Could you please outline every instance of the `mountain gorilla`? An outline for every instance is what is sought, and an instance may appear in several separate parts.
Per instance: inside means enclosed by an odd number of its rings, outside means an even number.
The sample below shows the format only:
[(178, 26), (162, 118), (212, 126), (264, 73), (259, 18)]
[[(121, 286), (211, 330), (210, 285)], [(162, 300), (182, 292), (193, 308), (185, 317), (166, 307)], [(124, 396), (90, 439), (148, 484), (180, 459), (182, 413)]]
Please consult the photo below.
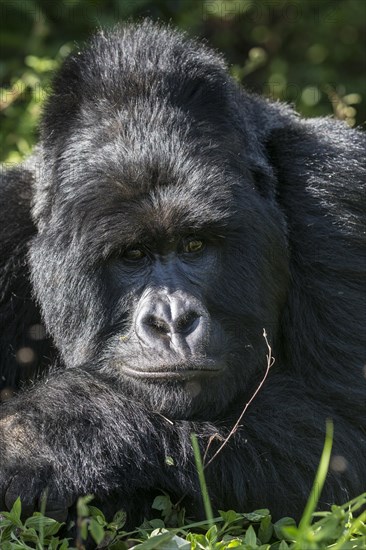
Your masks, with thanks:
[(1, 186), (1, 337), (3, 400), (22, 386), (27, 386), (0, 407), (0, 506), (9, 508), (20, 494), (26, 514), (39, 507), (41, 492), (48, 487), (47, 513), (60, 518), (80, 494), (93, 493), (104, 506), (125, 507), (132, 523), (149, 512), (153, 497), (163, 489), (179, 500), (184, 494), (189, 514), (202, 515), (200, 491), (189, 436), (195, 431), (207, 460), (213, 457), (266, 373), (268, 350), (262, 329), (266, 330), (275, 361), (267, 379), (223, 448), (205, 469), (209, 493), (215, 508), (245, 510), (268, 506), (275, 517), (302, 513), (323, 448), (326, 418), (333, 418), (335, 429), (333, 459), (320, 506), (343, 501), (366, 489), (365, 347), (364, 227), (365, 135), (331, 119), (302, 120), (289, 108), (244, 92), (231, 78), (220, 55), (168, 27), (146, 22), (99, 33), (84, 50), (71, 54), (57, 76), (41, 124), (41, 143), (28, 161), (6, 173)]

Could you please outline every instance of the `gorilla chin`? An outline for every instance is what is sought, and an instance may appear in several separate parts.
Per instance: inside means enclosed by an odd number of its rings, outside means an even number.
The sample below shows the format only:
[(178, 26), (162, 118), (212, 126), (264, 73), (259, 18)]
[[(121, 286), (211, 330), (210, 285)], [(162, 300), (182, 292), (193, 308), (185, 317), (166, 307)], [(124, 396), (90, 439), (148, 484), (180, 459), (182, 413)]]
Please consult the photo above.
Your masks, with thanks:
[(217, 375), (213, 377), (194, 376), (182, 378), (172, 377), (157, 378), (148, 377), (140, 378), (129, 376), (119, 380), (125, 394), (148, 409), (164, 415), (168, 421), (186, 421), (195, 420), (206, 421), (213, 418), (223, 418), (223, 414), (227, 407), (228, 400), (232, 400), (233, 395), (228, 393), (223, 384), (224, 380)]
[(217, 411), (225, 409), (228, 397), (226, 392), (222, 392), (224, 378), (228, 372), (228, 366), (225, 362), (214, 359), (197, 358), (182, 362), (172, 362), (165, 365), (161, 363), (155, 366), (148, 364), (135, 366), (130, 364), (116, 362), (114, 367), (120, 374), (120, 382), (126, 392), (126, 387), (130, 387), (131, 397), (149, 403), (152, 409), (160, 412), (173, 419), (188, 419), (194, 417), (207, 418), (211, 416), (213, 403)]

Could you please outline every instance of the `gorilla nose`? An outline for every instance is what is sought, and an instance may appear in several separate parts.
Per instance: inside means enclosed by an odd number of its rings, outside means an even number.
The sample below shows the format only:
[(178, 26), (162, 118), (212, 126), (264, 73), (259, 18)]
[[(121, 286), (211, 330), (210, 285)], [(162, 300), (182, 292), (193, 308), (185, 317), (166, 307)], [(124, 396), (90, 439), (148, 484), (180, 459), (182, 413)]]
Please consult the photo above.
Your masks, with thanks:
[(199, 322), (200, 316), (197, 312), (191, 310), (183, 313), (176, 318), (169, 316), (146, 315), (142, 320), (142, 324), (149, 330), (149, 329), (155, 332), (157, 336), (167, 336), (178, 333), (185, 336), (194, 331)]
[(142, 304), (142, 306), (136, 317), (135, 326), (136, 333), (139, 339), (144, 343), (156, 349), (166, 349), (173, 347), (177, 352), (186, 353), (188, 348), (191, 353), (196, 353), (202, 345), (208, 326), (207, 315), (195, 304), (195, 300), (184, 297), (165, 294), (159, 299), (151, 300)]

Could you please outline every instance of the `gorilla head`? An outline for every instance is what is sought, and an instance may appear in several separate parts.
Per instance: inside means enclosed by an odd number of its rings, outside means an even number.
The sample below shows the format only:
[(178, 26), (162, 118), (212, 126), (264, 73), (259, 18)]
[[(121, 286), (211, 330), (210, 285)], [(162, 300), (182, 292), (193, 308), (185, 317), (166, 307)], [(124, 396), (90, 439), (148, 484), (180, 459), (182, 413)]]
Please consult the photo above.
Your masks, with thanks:
[[(68, 367), (87, 363), (115, 378), (125, 391), (147, 402), (151, 408), (177, 418), (218, 414), (230, 402), (249, 391), (264, 371), (266, 348), (262, 334), (265, 327), (272, 340), (278, 337), (278, 319), (286, 297), (288, 268), (285, 219), (273, 201), (272, 171), (256, 137), (261, 111), (255, 107), (248, 115), (243, 94), (230, 79), (219, 56), (165, 28), (146, 23), (137, 29), (131, 27), (96, 37), (88, 49), (71, 55), (54, 82), (54, 93), (47, 106), (42, 127), (44, 170), (37, 186), (33, 215), (39, 231), (30, 249), (33, 283), (46, 323)], [(146, 30), (151, 38), (150, 49), (146, 49)]]

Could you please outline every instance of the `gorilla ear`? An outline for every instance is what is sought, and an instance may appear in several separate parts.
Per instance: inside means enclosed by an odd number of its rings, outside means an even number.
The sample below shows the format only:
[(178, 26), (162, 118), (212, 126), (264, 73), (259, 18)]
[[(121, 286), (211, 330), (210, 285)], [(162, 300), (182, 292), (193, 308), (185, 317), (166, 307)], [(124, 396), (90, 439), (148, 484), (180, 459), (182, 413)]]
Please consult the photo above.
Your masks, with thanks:
[(276, 139), (287, 133), (289, 128), (299, 120), (298, 116), (291, 108), (284, 104), (270, 102), (259, 96), (249, 95), (241, 89), (242, 99), (240, 103), (241, 119), (246, 155), (254, 181), (255, 187), (263, 198), (270, 200), (276, 199), (278, 189), (278, 170), (282, 160), (285, 160), (286, 152), (280, 150), (278, 156), (275, 151)]
[[(332, 209), (345, 216), (344, 221), (349, 221), (348, 216), (353, 216), (353, 209), (359, 210), (359, 205), (364, 203), (360, 187), (365, 184), (366, 172), (365, 153), (366, 135), (363, 131), (349, 128), (345, 123), (331, 118), (322, 118), (302, 119), (290, 108), (277, 104), (271, 104), (263, 101), (259, 122), (262, 128), (259, 132), (259, 142), (265, 158), (262, 164), (268, 164), (266, 171), (274, 176), (267, 184), (263, 179), (263, 169), (255, 178), (263, 192), (274, 193), (279, 204), (285, 203), (292, 198), (290, 207), (295, 200), (298, 208), (302, 209), (302, 200), (320, 214), (319, 207), (321, 202), (323, 216)], [(361, 202), (357, 205), (354, 201), (356, 194)]]
[(330, 205), (340, 205), (346, 196), (352, 197), (356, 189), (360, 189), (361, 182), (365, 183), (365, 133), (360, 130), (351, 129), (343, 122), (328, 118), (303, 119), (287, 105), (269, 102), (260, 97), (253, 97), (250, 103), (251, 112), (246, 106), (247, 131), (251, 141), (249, 154), (253, 174), (258, 191), (265, 197), (274, 197), (280, 204), (285, 198), (285, 194), (290, 198), (295, 196), (300, 210), (302, 197), (308, 203), (311, 195), (314, 201), (323, 201), (324, 208), (327, 199), (334, 195)]
[(273, 167), (269, 166), (263, 165), (252, 166), (251, 171), (252, 176), (254, 180), (255, 187), (259, 193), (263, 198), (271, 200), (272, 199), (274, 200), (276, 195), (277, 181)]

